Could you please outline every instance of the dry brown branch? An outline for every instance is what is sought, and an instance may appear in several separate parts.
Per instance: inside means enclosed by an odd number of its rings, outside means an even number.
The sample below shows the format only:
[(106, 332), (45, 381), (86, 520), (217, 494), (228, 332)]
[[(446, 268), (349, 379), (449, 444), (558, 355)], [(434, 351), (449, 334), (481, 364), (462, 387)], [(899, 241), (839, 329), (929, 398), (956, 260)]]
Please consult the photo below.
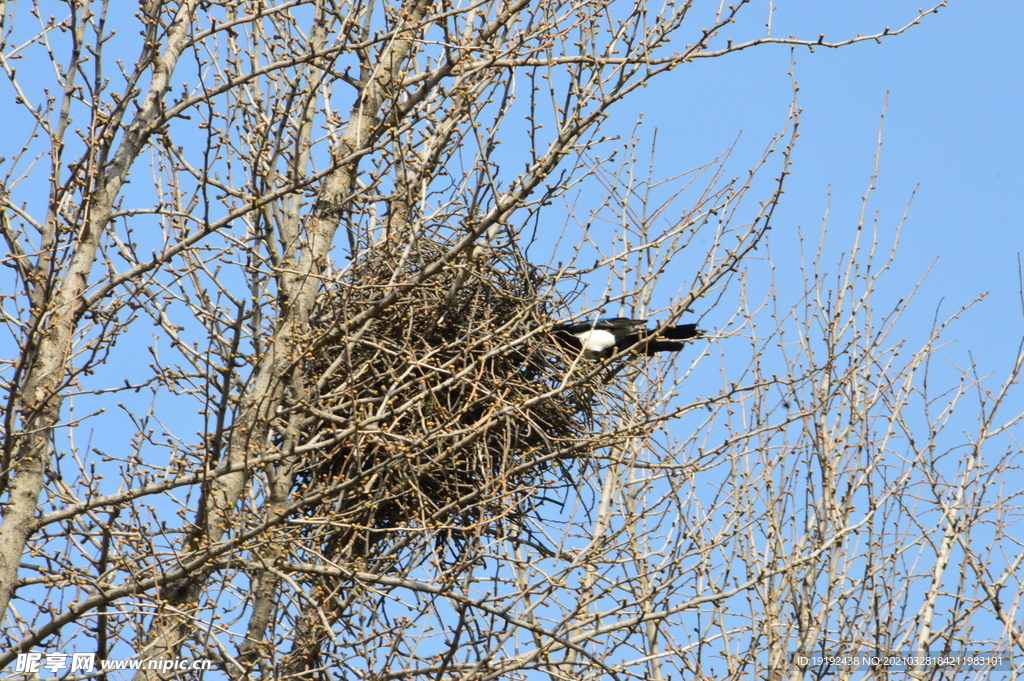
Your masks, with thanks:
[[(1, 94), (19, 140), (0, 163), (0, 237), (7, 243), (0, 317), (16, 353), (0, 365), (3, 392), (0, 665), (47, 646), (63, 653), (84, 645), (100, 659), (208, 659), (224, 678), (495, 679), (783, 678), (791, 654), (834, 645), (954, 646), (991, 617), (1021, 646), (1020, 623), (1000, 594), (1018, 583), (1021, 562), (988, 560), (1012, 544), (1020, 493), (997, 485), (1019, 463), (1018, 414), (1005, 414), (1020, 362), (997, 393), (968, 369), (951, 392), (938, 396), (922, 378), (955, 313), (908, 356), (891, 336), (904, 307), (880, 314), (870, 300), (889, 266), (863, 215), (848, 257), (830, 280), (822, 253), (810, 259), (800, 303), (747, 293), (772, 263), (760, 259), (787, 178), (800, 118), (796, 95), (785, 126), (739, 179), (728, 174), (729, 155), (659, 179), (637, 139), (609, 126), (617, 103), (676, 68), (696, 68), (700, 59), (776, 44), (830, 48), (896, 36), (947, 3), (923, 11), (902, 28), (833, 41), (747, 36), (738, 24), (752, 4), (551, 2), (397, 3), (321, 0), (214, 2), (143, 0), (134, 18), (110, 1), (69, 1), (53, 19), (42, 3), (0, 3)], [(629, 313), (660, 329), (736, 304), (727, 321), (670, 358), (621, 354), (596, 362), (554, 341), (551, 327), (560, 320)], [(947, 425), (972, 388), (982, 415), (961, 469)], [(46, 91), (20, 66), (27, 58), (47, 67)], [(721, 389), (711, 389), (707, 366), (721, 356)], [(139, 679), (193, 674), (139, 668)], [(991, 533), (984, 551), (971, 532)]]

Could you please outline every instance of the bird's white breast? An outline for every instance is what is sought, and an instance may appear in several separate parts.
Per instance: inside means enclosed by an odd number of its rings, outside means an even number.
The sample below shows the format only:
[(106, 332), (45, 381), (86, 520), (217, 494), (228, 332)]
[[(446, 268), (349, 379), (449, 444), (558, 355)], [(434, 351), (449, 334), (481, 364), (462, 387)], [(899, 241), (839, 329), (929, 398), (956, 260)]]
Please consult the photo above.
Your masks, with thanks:
[(611, 332), (599, 329), (592, 329), (575, 335), (580, 341), (584, 349), (584, 356), (592, 359), (616, 344), (616, 338)]

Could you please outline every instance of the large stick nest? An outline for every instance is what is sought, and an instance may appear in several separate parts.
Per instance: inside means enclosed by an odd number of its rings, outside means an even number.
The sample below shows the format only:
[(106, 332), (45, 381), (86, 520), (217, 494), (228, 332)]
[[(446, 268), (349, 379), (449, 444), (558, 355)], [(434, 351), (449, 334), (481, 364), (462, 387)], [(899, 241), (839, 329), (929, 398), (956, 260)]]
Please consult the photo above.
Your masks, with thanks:
[(349, 322), (372, 307), (385, 294), (410, 281), (445, 252), (440, 245), (422, 240), (416, 248), (398, 254), (379, 248), (357, 262), (321, 296), (312, 329), (319, 340), (306, 363), (307, 381), (316, 394), (301, 440), (325, 445), (305, 456), (306, 466), (297, 478), (303, 492), (333, 490), (304, 511), (310, 534), (315, 533), (327, 558), (364, 557), (389, 536), (429, 535), (457, 550), (476, 532), (488, 531), (503, 521), (521, 522), (549, 487), (571, 484), (572, 458), (598, 446), (593, 433), (594, 380), (572, 380), (574, 355), (564, 353), (540, 327), (549, 321), (552, 283), (513, 248), (489, 250), (466, 263), (453, 265), (423, 282), (403, 288), (399, 300), (370, 323), (354, 329)]

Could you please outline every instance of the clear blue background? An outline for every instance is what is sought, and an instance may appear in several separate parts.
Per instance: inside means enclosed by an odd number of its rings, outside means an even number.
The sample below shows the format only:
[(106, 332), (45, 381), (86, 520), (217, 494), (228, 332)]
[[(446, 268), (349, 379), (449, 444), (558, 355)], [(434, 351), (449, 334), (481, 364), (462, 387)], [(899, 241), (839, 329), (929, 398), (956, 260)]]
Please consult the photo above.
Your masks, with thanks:
[[(801, 131), (784, 200), (776, 214), (772, 252), (782, 284), (788, 267), (800, 286), (794, 231), (801, 225), (810, 245), (816, 243), (831, 186), (830, 243), (836, 254), (848, 248), (872, 170), (880, 120), (888, 92), (880, 173), (868, 210), (879, 212), (883, 248), (917, 186), (892, 272), (877, 302), (906, 295), (934, 262), (931, 272), (903, 323), (927, 330), (941, 302), (942, 317), (986, 291), (986, 300), (966, 313), (947, 336), (959, 342), (939, 352), (963, 362), (969, 350), (983, 373), (1005, 374), (1015, 358), (1024, 330), (1017, 258), (1024, 250), (1024, 171), (1024, 3), (1006, 0), (959, 0), (929, 16), (901, 36), (835, 49), (795, 49), (795, 75), (800, 85)], [(698, 60), (667, 75), (618, 110), (619, 124), (629, 123), (642, 111), (647, 138), (656, 126), (658, 170), (664, 177), (711, 160), (743, 133), (730, 167), (732, 176), (744, 171), (784, 123), (791, 96), (790, 47), (761, 46), (721, 58)], [(914, 19), (919, 3), (888, 0), (776, 0), (771, 35), (838, 40), (901, 26)], [(768, 14), (768, 1), (744, 9), (743, 35), (763, 35)]]

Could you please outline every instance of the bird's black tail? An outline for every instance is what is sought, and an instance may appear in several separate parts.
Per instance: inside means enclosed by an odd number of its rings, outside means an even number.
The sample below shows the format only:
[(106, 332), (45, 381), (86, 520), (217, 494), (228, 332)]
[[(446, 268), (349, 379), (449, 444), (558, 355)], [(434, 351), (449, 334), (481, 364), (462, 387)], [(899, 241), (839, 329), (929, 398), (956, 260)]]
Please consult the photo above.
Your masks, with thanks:
[(702, 332), (698, 329), (696, 324), (682, 324), (680, 325), (670, 326), (666, 328), (658, 334), (658, 338), (663, 338), (677, 340), (684, 340), (699, 337)]
[(685, 347), (685, 343), (679, 341), (701, 337), (702, 331), (698, 329), (696, 324), (683, 324), (668, 327), (657, 334), (642, 338), (639, 347), (639, 351), (646, 355), (653, 355), (659, 352), (679, 352)]
[(682, 350), (685, 344), (681, 342), (653, 339), (651, 339), (641, 344), (643, 354), (648, 355), (653, 355), (659, 352), (677, 352)]

